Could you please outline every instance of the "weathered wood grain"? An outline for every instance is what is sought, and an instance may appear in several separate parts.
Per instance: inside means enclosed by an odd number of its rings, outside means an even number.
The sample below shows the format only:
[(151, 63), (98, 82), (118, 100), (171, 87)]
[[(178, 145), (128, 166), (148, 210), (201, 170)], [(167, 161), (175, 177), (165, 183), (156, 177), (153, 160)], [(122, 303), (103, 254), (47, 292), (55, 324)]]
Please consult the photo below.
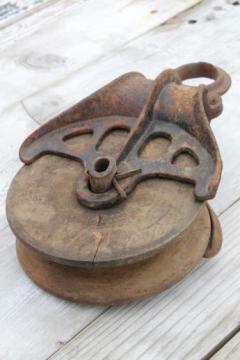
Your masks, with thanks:
[(37, 127), (36, 122), (31, 119), (21, 105), (19, 105), (14, 107), (8, 111), (7, 110), (1, 113), (0, 130), (1, 137), (0, 146), (1, 159), (0, 164), (0, 230), (6, 226), (7, 224), (5, 213), (5, 201), (7, 192), (11, 181), (14, 176), (20, 167), (21, 163), (18, 157), (18, 150), (21, 143), (25, 137)]
[(52, 353), (58, 349), (76, 333), (99, 315), (105, 308), (98, 306), (79, 305), (67, 302), (49, 295), (32, 283), (22, 270), (17, 260), (15, 252), (15, 239), (9, 228), (0, 232), (1, 245), (0, 250), (0, 317), (1, 331), (3, 336), (0, 345), (0, 358), (6, 360), (40, 360), (45, 359)]
[[(172, 0), (168, 1), (164, 0), (138, 1), (125, 0), (115, 1), (108, 0), (94, 1), (76, 1), (70, 2), (65, 0), (47, 7), (41, 11), (3, 30), (0, 34), (0, 47), (1, 51), (0, 66), (1, 85), (0, 96), (2, 103), (5, 107), (63, 78), (68, 74), (87, 65), (91, 62), (95, 62), (101, 57), (129, 42), (130, 40), (163, 23), (180, 12), (199, 2), (201, 0)], [(36, 28), (36, 22), (40, 22), (42, 26)]]
[(238, 360), (240, 356), (240, 332), (238, 332), (231, 340), (226, 343), (226, 345), (221, 348), (215, 355), (211, 357), (211, 360)]
[(125, 305), (118, 307), (113, 307), (101, 316), (97, 320), (54, 355), (50, 360), (71, 359), (77, 360), (104, 359), (142, 359), (146, 360), (153, 359), (164, 360), (168, 359), (175, 360), (199, 360), (205, 356), (233, 329), (239, 326), (240, 308), (239, 302), (240, 290), (240, 279), (238, 270), (240, 266), (240, 247), (239, 243), (240, 229), (238, 222), (240, 214), (240, 202), (221, 216), (225, 241), (223, 249), (219, 256), (209, 261), (205, 261), (188, 277), (172, 289), (150, 299), (129, 305)]
[(36, 11), (50, 3), (50, 1), (48, 0), (16, 0), (12, 1), (4, 0), (0, 2), (0, 28), (8, 25), (28, 15), (34, 11)]

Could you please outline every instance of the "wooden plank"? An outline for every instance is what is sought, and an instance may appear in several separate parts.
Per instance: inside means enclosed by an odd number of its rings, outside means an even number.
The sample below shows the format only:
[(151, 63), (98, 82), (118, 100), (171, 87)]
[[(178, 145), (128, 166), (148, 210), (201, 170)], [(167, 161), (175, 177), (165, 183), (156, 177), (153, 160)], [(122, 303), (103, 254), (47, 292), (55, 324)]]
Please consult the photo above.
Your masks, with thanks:
[(49, 359), (54, 360), (82, 359), (86, 360), (95, 359), (112, 359), (117, 360), (129, 358), (133, 360), (138, 359), (148, 360), (153, 359), (164, 360), (169, 359), (173, 360), (184, 359), (202, 359), (214, 347), (235, 328), (239, 326), (240, 306), (240, 295), (239, 291), (240, 283), (239, 271), (240, 267), (240, 246), (239, 242), (240, 230), (238, 219), (240, 215), (240, 201), (221, 216), (224, 235), (224, 248), (218, 257), (210, 260), (203, 260), (200, 266), (189, 276), (172, 288), (159, 295), (144, 301), (112, 308), (106, 312), (54, 355)]
[[(58, 353), (59, 358), (87, 359), (91, 356), (100, 360), (109, 352), (109, 359), (126, 358), (125, 351), (130, 359), (138, 358), (139, 353), (144, 359), (156, 358), (165, 360), (169, 353), (169, 358), (178, 359), (180, 354), (187, 359), (199, 359), (199, 351), (203, 352), (210, 348), (213, 340), (217, 343), (237, 325), (236, 284), (240, 275), (235, 270), (239, 267), (237, 241), (239, 229), (235, 230), (239, 212), (235, 207), (229, 210), (229, 218), (223, 216), (225, 240), (228, 247), (219, 257), (208, 262), (195, 271), (193, 275), (171, 290), (153, 298), (130, 306), (114, 307), (84, 333)], [(0, 257), (3, 261), (1, 289), (7, 288), (7, 280), (5, 274), (10, 274), (11, 284), (7, 289), (7, 294), (1, 293), (2, 303), (9, 299), (9, 305), (0, 316), (4, 329), (8, 328), (12, 330), (6, 333), (6, 337), (10, 336), (10, 340), (2, 341), (0, 348), (0, 357), (6, 358), (43, 359), (61, 346), (61, 341), (66, 342), (104, 310), (102, 308), (91, 317), (87, 315), (84, 307), (60, 301), (46, 294), (34, 286), (26, 279), (27, 286), (17, 286), (22, 274), (18, 266), (13, 270), (6, 271), (6, 263), (14, 265), (13, 244), (11, 249), (6, 250)], [(145, 42), (137, 40), (104, 60), (100, 61), (98, 66), (92, 65), (85, 71), (73, 73), (66, 83), (66, 87), (63, 91), (64, 83), (40, 94), (46, 103), (44, 107), (45, 117), (42, 112), (40, 116), (44, 122), (50, 110), (58, 111), (59, 101), (63, 100), (64, 105), (71, 103), (86, 95), (85, 89), (78, 90), (80, 84), (90, 92), (124, 70), (137, 68), (142, 69), (151, 77), (159, 67), (165, 68), (168, 64), (174, 66), (179, 64), (179, 57), (174, 59), (171, 52), (167, 56), (167, 42), (160, 40), (169, 37), (171, 43), (175, 44), (173, 54), (182, 53), (182, 61), (196, 60), (198, 54), (187, 56), (184, 52), (193, 44), (193, 52), (197, 52), (197, 47), (194, 42), (201, 29), (197, 23), (190, 26), (187, 22), (188, 18), (181, 18), (158, 31), (149, 37), (144, 38)], [(201, 21), (209, 30), (200, 35), (206, 38), (200, 41), (200, 52), (205, 41), (208, 50), (203, 53), (213, 62), (216, 55), (212, 50), (212, 42), (217, 43), (218, 63), (233, 72), (237, 83), (238, 77), (236, 54), (236, 42), (231, 34), (221, 33), (224, 27), (220, 24), (230, 25), (229, 16), (232, 16), (231, 30), (238, 31), (234, 24), (237, 18), (229, 5), (225, 5), (224, 16), (227, 20), (222, 18), (223, 13), (216, 11), (215, 27), (210, 31), (207, 22)], [(226, 98), (226, 112), (221, 121), (227, 120), (228, 130), (225, 125), (219, 134), (223, 136), (221, 146), (225, 145), (225, 161), (228, 173), (224, 185), (223, 190), (228, 192), (223, 194), (220, 211), (230, 204), (229, 197), (236, 200), (237, 195), (233, 182), (239, 182), (239, 176), (233, 171), (238, 163), (231, 150), (240, 151), (237, 145), (238, 123), (237, 125), (238, 111), (236, 106), (238, 90), (235, 86), (233, 90), (234, 96), (230, 93)], [(223, 36), (222, 41), (229, 43), (229, 53), (220, 48), (220, 40), (213, 37), (213, 30)], [(20, 106), (7, 111), (7, 117), (16, 120), (23, 110)], [(37, 116), (41, 111), (35, 111), (30, 99), (23, 102), (29, 114)], [(184, 45), (180, 46), (178, 32), (182, 33)], [(16, 139), (22, 140), (26, 132), (20, 132)], [(6, 314), (11, 314), (9, 322), (4, 321)], [(20, 303), (21, 298), (25, 292), (28, 296)], [(63, 315), (58, 322), (57, 316), (61, 311)], [(231, 51), (233, 55), (232, 64), (229, 63)], [(110, 60), (119, 56), (119, 62)], [(144, 49), (146, 58), (140, 56)], [(94, 345), (98, 353), (96, 357), (94, 354)], [(35, 96), (35, 104), (41, 107)], [(9, 242), (4, 234), (5, 245)], [(192, 28), (192, 39), (188, 33)], [(55, 95), (57, 101), (51, 105)], [(92, 81), (88, 88), (89, 76)], [(84, 82), (80, 81), (84, 72)], [(79, 315), (89, 317), (79, 319)], [(162, 48), (163, 58), (159, 57)], [(10, 136), (6, 131), (3, 136)], [(12, 128), (16, 124), (12, 120)], [(168, 32), (163, 36), (164, 29)], [(230, 180), (231, 188), (227, 186)], [(86, 309), (96, 309), (91, 306)], [(154, 41), (147, 43), (154, 37)], [(219, 33), (216, 27), (220, 26)], [(112, 339), (112, 348), (109, 344)], [(72, 332), (68, 329), (74, 327)], [(135, 347), (130, 349), (132, 343)], [(209, 31), (211, 36), (208, 41)], [(11, 151), (16, 151), (18, 146)], [(112, 330), (112, 335), (107, 332)], [(23, 113), (23, 119), (27, 115)], [(31, 303), (39, 305), (35, 307)], [(17, 349), (15, 353), (15, 342)], [(192, 16), (192, 11), (188, 16)]]
[[(239, 31), (238, 20), (240, 13), (240, 6), (233, 6), (229, 3), (214, 0), (198, 6), (167, 24), (131, 42), (127, 45), (79, 71), (73, 73), (66, 79), (23, 100), (24, 105), (33, 118), (40, 123), (55, 115), (122, 73), (129, 71), (139, 71), (151, 78), (155, 77), (159, 72), (167, 67), (175, 67), (188, 62), (203, 60), (215, 63), (228, 71), (232, 76), (234, 81), (231, 90), (223, 97), (224, 111), (220, 118), (214, 120), (212, 124), (221, 152), (224, 164), (222, 180), (217, 196), (212, 203), (217, 211), (221, 212), (238, 198), (240, 193), (240, 169), (238, 157), (231, 155), (239, 153), (240, 142), (239, 144), (240, 130), (238, 125), (240, 113), (237, 105), (240, 94), (240, 88), (236, 85), (240, 79), (238, 45), (238, 37)], [(191, 25), (187, 22), (193, 18), (198, 22)], [(228, 50), (227, 52), (223, 44), (227, 44)], [(231, 28), (231, 32), (225, 30)]]
[(231, 338), (231, 340), (226, 343), (226, 345), (221, 348), (215, 355), (211, 357), (211, 360), (239, 360), (240, 354), (240, 332), (238, 332), (235, 336)]
[(61, 300), (53, 296), (49, 295), (31, 282), (21, 269), (16, 257), (15, 250), (15, 240), (9, 228), (0, 232), (1, 239), (0, 256), (0, 315), (1, 329), (0, 358), (7, 360), (44, 360), (63, 345), (67, 341), (99, 315), (105, 308), (97, 306), (80, 305)]
[(19, 105), (7, 111), (3, 111), (1, 114), (0, 129), (1, 136), (0, 147), (1, 158), (0, 167), (0, 230), (6, 226), (7, 224), (5, 213), (5, 201), (7, 192), (11, 181), (14, 176), (18, 170), (21, 164), (20, 160), (18, 158), (18, 150), (21, 143), (26, 136), (34, 130), (37, 126), (36, 122), (32, 120), (30, 116), (28, 116), (21, 105)]
[[(42, 28), (55, 21), (59, 17), (60, 17), (76, 4), (79, 6), (80, 5), (92, 0), (89, 0), (48, 0), (45, 7), (44, 5), (36, 8), (38, 11), (31, 12), (29, 15), (12, 22), (6, 24), (6, 26), (0, 24), (1, 31), (0, 32), (0, 48), (3, 49), (11, 45), (15, 42), (24, 37), (29, 36), (35, 32), (41, 31)], [(78, 8), (81, 9), (81, 7)]]
[(36, 11), (50, 3), (50, 1), (48, 0), (19, 0), (9, 1), (5, 0), (0, 2), (0, 28), (4, 27), (28, 15), (34, 11)]
[[(71, 5), (63, 6), (68, 2), (64, 1), (52, 5), (32, 16), (24, 19), (2, 31), (0, 35), (0, 47), (2, 51), (0, 62), (0, 71), (1, 83), (0, 96), (2, 104), (6, 107), (39, 90), (63, 78), (68, 74), (93, 62), (119, 47), (149, 30), (163, 23), (180, 12), (201, 1), (199, 0), (163, 0), (139, 1), (123, 0), (117, 1), (105, 0), (97, 1), (90, 0), (86, 1), (72, 1)], [(43, 25), (32, 32), (31, 25), (35, 30), (37, 20)]]

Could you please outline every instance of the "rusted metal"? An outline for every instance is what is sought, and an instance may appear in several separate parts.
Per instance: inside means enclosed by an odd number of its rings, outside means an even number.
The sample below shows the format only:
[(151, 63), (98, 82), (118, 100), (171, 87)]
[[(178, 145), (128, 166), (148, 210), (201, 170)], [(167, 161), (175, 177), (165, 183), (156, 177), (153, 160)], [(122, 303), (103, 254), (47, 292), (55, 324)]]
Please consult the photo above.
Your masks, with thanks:
[[(63, 297), (79, 301), (110, 303), (122, 300), (131, 300), (163, 290), (180, 279), (193, 268), (202, 256), (211, 257), (217, 254), (222, 244), (221, 228), (216, 215), (205, 201), (214, 197), (219, 184), (222, 166), (221, 159), (216, 141), (210, 127), (210, 120), (219, 115), (222, 110), (221, 96), (230, 87), (230, 77), (222, 70), (208, 63), (195, 63), (164, 71), (153, 81), (137, 73), (129, 73), (122, 76), (42, 126), (25, 140), (20, 149), (20, 158), (25, 164), (12, 183), (7, 197), (7, 214), (9, 223), (16, 236), (18, 255), (24, 269), (34, 281), (47, 290)], [(207, 77), (214, 80), (208, 85), (192, 86), (185, 84), (185, 79)]]
[[(20, 151), (20, 157), (27, 165), (43, 155), (49, 153), (65, 157), (81, 162), (85, 167), (87, 177), (79, 179), (77, 187), (78, 198), (84, 205), (95, 208), (112, 206), (116, 202), (127, 197), (120, 194), (129, 194), (139, 182), (152, 177), (159, 177), (170, 178), (195, 184), (195, 196), (199, 201), (214, 198), (220, 180), (221, 172), (221, 159), (216, 142), (208, 122), (222, 111), (221, 95), (230, 87), (230, 77), (222, 70), (207, 63), (200, 63), (186, 65), (174, 70), (167, 70), (160, 74), (154, 82), (150, 93), (135, 125), (132, 127), (132, 118), (124, 117), (106, 117), (93, 119), (90, 125), (88, 121), (81, 120), (66, 125), (62, 121), (59, 127), (55, 128), (55, 122), (49, 123), (47, 130), (45, 125), (31, 135), (23, 144)], [(104, 162), (105, 156), (97, 150), (98, 145), (107, 134), (117, 128), (125, 128), (131, 130), (125, 145), (116, 161), (116, 169), (114, 173), (119, 174), (121, 163), (125, 163), (130, 172), (133, 168), (138, 168), (142, 171), (133, 176), (122, 191), (107, 191), (113, 188), (114, 176), (106, 178), (105, 173), (92, 170), (96, 162)], [(139, 159), (139, 154), (149, 140), (161, 136), (171, 139), (171, 146), (166, 156), (159, 161), (147, 162)], [(71, 149), (65, 144), (65, 140), (84, 133), (92, 133), (95, 138), (95, 147), (90, 147), (80, 153)], [(179, 154), (189, 152), (196, 159), (198, 166), (191, 169), (178, 168), (173, 161)], [(185, 85), (181, 82), (187, 79), (204, 76), (215, 80), (212, 85), (195, 87)], [(103, 186), (93, 187), (96, 176)], [(101, 197), (96, 194), (98, 191), (105, 194)], [(106, 173), (111, 170), (106, 168)], [(110, 161), (109, 166), (113, 166)]]
[(209, 213), (211, 224), (211, 232), (207, 248), (204, 255), (205, 258), (210, 258), (215, 256), (220, 250), (222, 246), (222, 232), (220, 223), (216, 215), (208, 203), (207, 207), (209, 212)]

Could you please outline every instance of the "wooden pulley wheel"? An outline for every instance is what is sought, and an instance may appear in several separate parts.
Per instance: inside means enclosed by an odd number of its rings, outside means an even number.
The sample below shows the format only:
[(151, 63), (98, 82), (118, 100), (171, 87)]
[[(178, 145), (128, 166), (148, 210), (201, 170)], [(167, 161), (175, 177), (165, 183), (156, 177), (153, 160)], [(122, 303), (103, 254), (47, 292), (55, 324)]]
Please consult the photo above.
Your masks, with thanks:
[[(17, 239), (17, 254), (23, 268), (32, 280), (44, 289), (58, 296), (76, 301), (84, 301), (98, 303), (110, 303), (141, 298), (163, 290), (177, 282), (193, 269), (201, 258), (214, 256), (220, 250), (222, 238), (220, 225), (216, 216), (205, 200), (215, 197), (221, 174), (221, 160), (217, 144), (209, 124), (211, 119), (219, 115), (222, 110), (221, 96), (230, 86), (230, 78), (223, 70), (206, 63), (196, 63), (164, 71), (153, 81), (137, 73), (129, 73), (122, 76), (42, 126), (25, 140), (20, 149), (20, 158), (25, 164), (14, 178), (9, 190), (7, 200), (7, 215), (10, 226)], [(186, 78), (207, 76), (214, 80), (210, 85), (190, 86), (183, 83)]]

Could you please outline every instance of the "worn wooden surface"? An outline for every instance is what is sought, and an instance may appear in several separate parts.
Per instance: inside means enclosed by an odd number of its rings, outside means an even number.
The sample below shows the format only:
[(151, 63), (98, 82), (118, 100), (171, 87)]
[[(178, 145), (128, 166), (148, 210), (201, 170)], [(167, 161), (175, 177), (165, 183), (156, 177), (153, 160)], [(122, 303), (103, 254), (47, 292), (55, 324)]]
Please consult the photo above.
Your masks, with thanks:
[[(117, 1), (60, 1), (44, 1), (28, 10), (35, 1), (20, 1), (26, 4), (26, 13), (22, 10), (19, 16), (12, 15), (11, 19), (0, 18), (0, 69), (1, 79), (0, 100), (1, 104), (0, 141), (1, 158), (0, 165), (0, 230), (1, 236), (0, 259), (0, 323), (2, 331), (0, 346), (0, 359), (75, 359), (111, 359), (175, 359), (239, 359), (240, 301), (240, 225), (240, 172), (239, 155), (240, 151), (239, 102), (240, 95), (239, 44), (240, 32), (239, 28), (240, 6), (237, 1), (214, 0), (206, 1), (125, 0)], [(32, 284), (22, 271), (16, 259), (14, 238), (7, 225), (5, 217), (5, 197), (11, 179), (19, 168), (18, 147), (26, 135), (47, 119), (122, 73), (131, 70), (140, 71), (153, 78), (164, 68), (200, 60), (212, 62), (226, 69), (233, 78), (232, 88), (224, 98), (224, 114), (212, 124), (221, 150), (224, 166), (221, 185), (216, 198), (212, 203), (223, 224), (224, 246), (219, 256), (211, 260), (203, 261), (195, 271), (178, 285), (162, 294), (141, 302), (108, 308), (95, 306), (78, 305), (64, 301), (47, 294)]]
[(222, 360), (220, 359), (234, 360), (239, 358), (240, 350), (240, 332), (239, 332), (229, 340), (212, 358), (212, 360)]
[(17, 0), (13, 1), (3, 0), (0, 3), (0, 28), (2, 28), (26, 16), (37, 10), (41, 7), (45, 6), (49, 2), (51, 1), (47, 0)]

